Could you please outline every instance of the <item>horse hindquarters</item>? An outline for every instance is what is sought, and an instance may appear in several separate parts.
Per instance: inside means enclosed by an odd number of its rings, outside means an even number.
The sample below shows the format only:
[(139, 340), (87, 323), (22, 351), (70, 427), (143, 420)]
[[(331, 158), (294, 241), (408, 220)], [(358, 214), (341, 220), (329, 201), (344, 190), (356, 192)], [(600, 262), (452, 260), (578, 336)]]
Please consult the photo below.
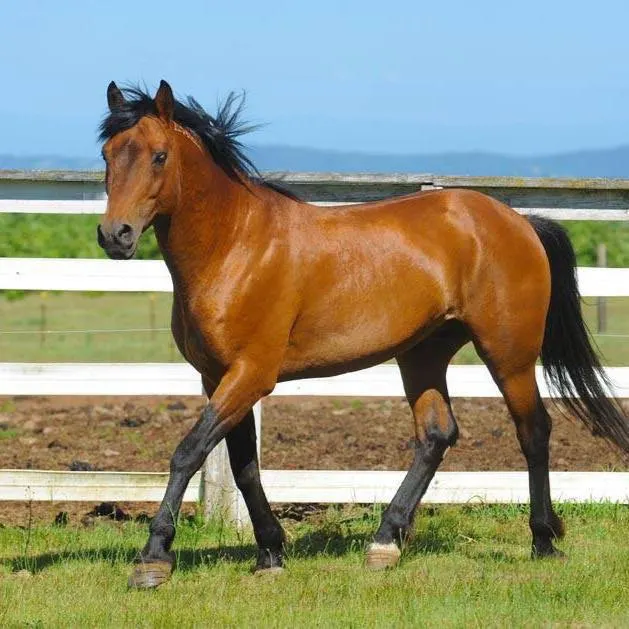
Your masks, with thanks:
[(502, 393), (516, 427), (517, 436), (528, 466), (531, 511), (530, 524), (533, 537), (533, 556), (544, 556), (557, 554), (551, 540), (563, 534), (563, 527), (551, 504), (549, 478), (549, 441), (551, 429), (551, 420), (541, 400), (535, 377), (535, 366), (542, 349), (551, 290), (548, 258), (538, 239), (523, 219), (506, 213), (507, 220), (490, 234), (487, 229), (480, 267), (481, 271), (473, 280), (473, 289), (469, 291), (470, 298), (466, 308), (465, 322), (470, 329), (476, 349)]
[[(548, 445), (551, 428), (551, 421), (539, 395), (535, 378), (535, 363), (540, 354), (547, 378), (558, 392), (567, 408), (596, 434), (601, 435), (625, 450), (629, 450), (629, 424), (618, 404), (606, 397), (604, 372), (589, 339), (580, 308), (580, 298), (575, 274), (576, 258), (568, 236), (561, 226), (547, 219), (532, 216), (528, 220), (537, 237), (536, 242), (506, 242), (503, 259), (493, 251), (491, 260), (494, 265), (501, 263), (496, 274), (489, 264), (486, 271), (490, 276), (478, 292), (475, 306), (470, 307), (467, 322), (473, 334), (476, 347), (502, 392), (516, 425), (518, 437), (529, 468), (531, 507), (531, 523), (534, 556), (558, 554), (550, 540), (563, 534), (563, 526), (552, 510), (548, 475)], [(535, 251), (543, 247), (543, 265)]]

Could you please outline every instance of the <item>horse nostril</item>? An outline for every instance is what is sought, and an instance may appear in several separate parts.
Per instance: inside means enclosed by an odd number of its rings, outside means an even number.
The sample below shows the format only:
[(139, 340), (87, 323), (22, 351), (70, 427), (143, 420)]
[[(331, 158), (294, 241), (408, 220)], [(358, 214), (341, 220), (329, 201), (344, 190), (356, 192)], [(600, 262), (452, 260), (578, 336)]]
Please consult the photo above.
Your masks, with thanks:
[(114, 238), (119, 242), (125, 244), (131, 244), (133, 240), (133, 229), (131, 225), (126, 224), (122, 224), (115, 229), (114, 234)]
[(97, 225), (97, 239), (100, 246), (107, 252), (109, 256), (118, 259), (125, 259), (132, 255), (136, 242), (136, 238), (133, 226), (128, 224), (123, 224), (115, 222), (109, 226)]

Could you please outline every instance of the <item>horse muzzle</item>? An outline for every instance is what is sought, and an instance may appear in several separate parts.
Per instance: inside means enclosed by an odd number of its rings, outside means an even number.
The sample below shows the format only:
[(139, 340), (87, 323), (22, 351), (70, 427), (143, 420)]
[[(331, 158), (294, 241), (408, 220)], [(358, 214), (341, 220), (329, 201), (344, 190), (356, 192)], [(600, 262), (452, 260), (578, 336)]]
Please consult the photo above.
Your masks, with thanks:
[(97, 231), (97, 238), (99, 246), (104, 250), (109, 258), (119, 260), (126, 260), (132, 258), (135, 252), (139, 235), (131, 225), (122, 223), (113, 223), (108, 228), (98, 224)]

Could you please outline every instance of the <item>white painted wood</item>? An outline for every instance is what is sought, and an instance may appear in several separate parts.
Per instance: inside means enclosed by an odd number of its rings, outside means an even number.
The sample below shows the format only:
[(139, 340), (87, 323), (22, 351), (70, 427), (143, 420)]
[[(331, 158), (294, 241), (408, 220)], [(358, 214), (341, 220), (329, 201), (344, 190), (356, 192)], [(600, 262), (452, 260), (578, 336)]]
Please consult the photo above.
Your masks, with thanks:
[[(168, 477), (167, 473), (75, 472), (20, 470), (0, 470), (0, 500), (65, 501), (161, 501)], [(312, 503), (389, 503), (402, 480), (406, 472), (388, 471), (262, 470), (262, 482), (270, 502)], [(437, 472), (425, 496), (424, 503), (528, 503), (528, 476), (526, 472)], [(550, 478), (553, 501), (564, 502), (608, 501), (629, 504), (629, 472), (551, 472)], [(192, 480), (184, 497), (185, 502), (198, 502), (201, 481), (198, 473)]]
[[(624, 221), (629, 220), (629, 210), (623, 209), (593, 208), (559, 208), (537, 207), (526, 208), (514, 207), (514, 210), (523, 215), (534, 215), (561, 221), (577, 220), (600, 221)], [(331, 207), (340, 206), (357, 205), (361, 202), (350, 202), (320, 201), (311, 203), (321, 207)]]
[[(125, 472), (81, 472), (22, 470), (0, 470), (0, 500), (37, 501), (137, 501), (160, 502), (163, 497), (169, 473)], [(201, 475), (197, 474), (192, 479), (184, 496), (185, 502), (197, 502), (200, 498)]]
[(52, 200), (20, 199), (10, 200), (0, 199), (0, 213), (39, 214), (88, 214), (93, 215), (104, 214), (106, 207), (106, 200), (95, 200), (91, 199), (79, 200)]
[[(22, 363), (0, 363), (0, 395), (201, 395), (202, 389), (199, 375), (188, 363), (52, 363), (48, 364)], [(271, 394), (277, 396), (302, 396), (402, 397), (404, 393), (397, 366), (391, 363), (327, 378), (316, 378), (279, 383)], [(485, 367), (481, 365), (455, 365), (448, 367), (447, 378), (451, 397), (500, 397), (499, 392)], [(629, 367), (608, 367), (606, 371), (613, 384), (615, 397), (629, 397)], [(541, 368), (537, 367), (537, 375), (542, 397), (550, 397)], [(258, 435), (262, 429), (258, 426)]]
[(241, 502), (239, 498), (239, 493), (235, 485), (230, 466), (226, 443), (223, 439), (214, 449), (207, 458), (203, 467), (203, 499), (205, 516), (219, 516), (240, 526), (243, 524), (243, 514), (241, 510)]
[[(0, 258), (0, 290), (10, 289), (23, 290), (102, 291), (121, 292), (172, 292), (172, 281), (163, 261), (130, 260), (120, 261), (97, 259)], [(629, 268), (611, 268), (579, 267), (578, 272), (579, 286), (582, 296), (629, 296)]]
[[(275, 388), (272, 395), (301, 396), (315, 396), (392, 397), (403, 397), (404, 392), (397, 365), (386, 364), (329, 378), (317, 378), (280, 383)], [(485, 367), (480, 365), (453, 365), (448, 368), (447, 376), (448, 388), (452, 397), (500, 397), (500, 393)], [(614, 394), (618, 397), (629, 397), (629, 367), (610, 367), (605, 370), (614, 385)], [(538, 367), (536, 371), (541, 395), (546, 398), (552, 396), (543, 377), (542, 367)]]
[[(0, 200), (0, 213), (49, 214), (82, 214), (103, 215), (106, 210), (106, 200), (32, 200), (16, 199), (14, 200)], [(557, 220), (583, 220), (606, 221), (618, 221), (629, 220), (629, 210), (625, 209), (595, 208), (556, 208), (544, 207), (524, 208), (516, 207), (515, 210), (523, 214), (533, 214)], [(313, 201), (312, 204), (323, 207), (351, 205), (357, 204), (359, 202), (327, 201)]]
[[(383, 471), (288, 471), (264, 470), (262, 476), (262, 481), (271, 502), (371, 503), (376, 502), (389, 503), (404, 478), (405, 472)], [(528, 474), (524, 472), (437, 472), (422, 502), (427, 503), (464, 503), (473, 502), (496, 503), (528, 503)], [(555, 501), (577, 502), (600, 501), (629, 502), (629, 473), (611, 472), (551, 472), (551, 493)]]
[(256, 444), (258, 459), (261, 466), (261, 446), (262, 414), (262, 405), (260, 401), (255, 404), (253, 408), (255, 428), (256, 430)]
[(73, 364), (56, 363), (48, 364), (18, 363), (0, 363), (0, 395), (202, 395), (202, 387), (199, 374), (187, 363), (128, 363), (115, 364), (95, 363)]
[(601, 221), (625, 221), (629, 220), (629, 210), (625, 209), (593, 208), (552, 208), (542, 207), (524, 208), (516, 207), (515, 209), (519, 214), (542, 216), (550, 219), (564, 221), (574, 220)]
[(587, 297), (624, 297), (629, 296), (629, 268), (615, 268), (579, 267), (577, 271), (579, 288), (582, 296)]
[(160, 260), (129, 260), (26, 258), (0, 258), (0, 289), (34, 290), (86, 291), (127, 292), (172, 292), (172, 281), (164, 262)]
[[(206, 517), (218, 514), (241, 528), (250, 524), (250, 520), (247, 508), (241, 493), (236, 487), (230, 465), (228, 451), (224, 440), (208, 456), (203, 467), (203, 496), (204, 512)], [(258, 437), (257, 444), (258, 458), (260, 454), (261, 416), (261, 402), (254, 404), (254, 420)]]

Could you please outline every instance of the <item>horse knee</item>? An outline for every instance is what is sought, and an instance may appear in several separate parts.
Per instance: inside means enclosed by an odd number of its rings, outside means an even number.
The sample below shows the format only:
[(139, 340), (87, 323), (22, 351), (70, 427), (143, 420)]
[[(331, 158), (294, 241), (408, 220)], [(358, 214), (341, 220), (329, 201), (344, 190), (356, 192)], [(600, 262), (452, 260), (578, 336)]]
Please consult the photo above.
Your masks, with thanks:
[(188, 473), (192, 470), (194, 472), (201, 466), (208, 453), (217, 442), (219, 435), (216, 434), (216, 429), (219, 424), (217, 414), (211, 406), (207, 406), (202, 413), (200, 418), (192, 429), (181, 441), (175, 450), (170, 462), (170, 469), (171, 473)]
[(539, 516), (531, 516), (529, 520), (529, 526), (535, 538), (540, 537), (550, 539), (560, 539), (564, 537), (565, 533), (565, 525), (562, 519), (553, 511), (544, 518), (540, 518)]
[(416, 420), (418, 444), (422, 444), (427, 455), (434, 450), (443, 450), (454, 445), (458, 438), (459, 432), (457, 424), (449, 403), (441, 392), (434, 390), (430, 390), (425, 392), (417, 402), (413, 410)]

